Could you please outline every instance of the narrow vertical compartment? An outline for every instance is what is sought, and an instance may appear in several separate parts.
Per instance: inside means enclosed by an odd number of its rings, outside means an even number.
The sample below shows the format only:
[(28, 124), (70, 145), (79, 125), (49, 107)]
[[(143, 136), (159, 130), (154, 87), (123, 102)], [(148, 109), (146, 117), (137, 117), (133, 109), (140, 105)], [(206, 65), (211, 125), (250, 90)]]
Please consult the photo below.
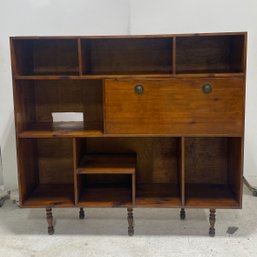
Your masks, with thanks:
[(242, 180), (242, 142), (242, 138), (236, 137), (229, 137), (204, 138), (197, 137), (193, 138), (185, 138), (185, 168), (186, 196), (185, 203), (186, 207), (213, 208), (237, 208), (241, 206)]
[(89, 75), (110, 75), (114, 74), (118, 75), (135, 74), (172, 74), (173, 69), (172, 68), (173, 42), (172, 37), (158, 37), (154, 38), (148, 37), (139, 37), (133, 38), (126, 37), (122, 38), (89, 38), (81, 39), (82, 54), (83, 62), (82, 60), (83, 73)]
[(161, 138), (156, 137), (152, 138), (134, 138), (133, 147), (135, 147), (138, 157), (137, 172), (136, 206), (141, 207), (180, 207), (182, 203), (182, 192), (181, 161), (181, 138)]
[(26, 207), (44, 207), (48, 206), (61, 207), (69, 207), (74, 205), (74, 190), (73, 167), (72, 144), (71, 139), (58, 139), (18, 139), (18, 156), (19, 170), (21, 206)]

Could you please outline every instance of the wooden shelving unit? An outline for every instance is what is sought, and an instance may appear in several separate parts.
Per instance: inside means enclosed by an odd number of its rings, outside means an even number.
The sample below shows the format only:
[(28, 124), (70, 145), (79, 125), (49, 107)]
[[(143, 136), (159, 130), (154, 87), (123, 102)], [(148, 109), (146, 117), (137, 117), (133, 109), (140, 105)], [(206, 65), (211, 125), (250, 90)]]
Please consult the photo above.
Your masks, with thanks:
[[(80, 218), (84, 217), (83, 208), (96, 207), (128, 207), (129, 236), (133, 234), (133, 215), (132, 211), (134, 207), (152, 207), (181, 208), (181, 219), (185, 219), (185, 208), (210, 208), (210, 236), (215, 234), (214, 224), (215, 208), (242, 208), (242, 195), (245, 87), (246, 63), (246, 33), (217, 33), (178, 35), (64, 37), (14, 37), (10, 39), (12, 64), (18, 163), (19, 187), (21, 207), (46, 207), (49, 226), (49, 233), (53, 233), (51, 207), (80, 207)], [(53, 113), (83, 113), (83, 121), (53, 121)]]

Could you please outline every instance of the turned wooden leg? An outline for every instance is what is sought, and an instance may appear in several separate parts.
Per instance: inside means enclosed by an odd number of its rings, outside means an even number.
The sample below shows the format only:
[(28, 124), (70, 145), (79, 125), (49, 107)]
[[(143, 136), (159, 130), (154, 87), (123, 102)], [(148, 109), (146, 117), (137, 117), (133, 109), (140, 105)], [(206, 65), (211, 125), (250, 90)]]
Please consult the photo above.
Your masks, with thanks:
[(133, 208), (127, 208), (127, 214), (128, 226), (129, 224), (128, 229), (128, 234), (129, 236), (133, 236), (134, 234), (134, 223), (133, 212)]
[(209, 236), (214, 237), (215, 235), (215, 227), (216, 215), (215, 216), (216, 210), (214, 209), (210, 209), (210, 214), (209, 219), (210, 225), (209, 232)]
[(54, 233), (53, 218), (52, 213), (52, 209), (50, 208), (46, 208), (46, 215), (48, 226), (48, 233), (49, 235), (53, 235)]
[(86, 218), (85, 217), (85, 213), (83, 208), (80, 208), (79, 214), (79, 218), (82, 219)]
[(183, 208), (181, 208), (180, 213), (180, 219), (183, 220), (185, 219), (186, 215), (185, 209)]

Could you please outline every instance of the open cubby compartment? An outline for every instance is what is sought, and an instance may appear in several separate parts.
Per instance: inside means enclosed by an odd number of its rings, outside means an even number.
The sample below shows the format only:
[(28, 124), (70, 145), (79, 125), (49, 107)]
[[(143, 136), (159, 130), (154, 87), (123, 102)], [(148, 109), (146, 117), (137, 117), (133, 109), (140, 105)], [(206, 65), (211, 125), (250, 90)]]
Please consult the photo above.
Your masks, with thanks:
[(239, 73), (244, 71), (244, 62), (245, 40), (245, 35), (220, 35), (210, 36), (202, 35), (200, 36), (182, 36), (176, 38), (176, 73), (180, 74), (193, 73)]
[(74, 194), (74, 179), (73, 162), (72, 139), (57, 138), (52, 139), (18, 139), (19, 156), (18, 154), (19, 166), (20, 192), (21, 207), (44, 207), (48, 206), (59, 207), (67, 207), (75, 205)]
[(186, 207), (213, 208), (237, 208), (241, 206), (242, 176), (242, 139), (238, 137), (230, 137), (204, 138), (196, 137), (194, 138), (186, 138), (185, 141), (185, 193)]
[(158, 38), (101, 38), (81, 39), (83, 67), (83, 73), (91, 75), (100, 75), (104, 74), (108, 75), (117, 74), (172, 74), (173, 37), (160, 37)]
[(112, 151), (112, 149), (103, 148), (99, 148), (99, 140), (95, 138), (87, 138), (83, 139), (76, 139), (76, 165), (78, 190), (77, 195), (79, 206), (92, 207), (116, 207), (133, 206), (135, 203), (135, 183), (136, 161), (136, 154), (131, 151), (122, 152), (118, 151)]
[(17, 128), (20, 136), (27, 137), (34, 136), (71, 135), (73, 135), (68, 133), (77, 132), (84, 133), (102, 132), (103, 128), (102, 81), (100, 80), (17, 80), (15, 87), (16, 107), (16, 114)]
[(14, 53), (15, 63), (15, 75), (79, 75), (78, 47), (78, 43), (77, 39), (14, 39), (12, 41)]
[(180, 207), (183, 201), (183, 192), (181, 168), (181, 138), (150, 137), (148, 138), (134, 138), (134, 146), (137, 151), (138, 161), (136, 191), (136, 206), (141, 207)]
[[(181, 141), (179, 138), (137, 137), (109, 137), (107, 138), (87, 138), (84, 144), (86, 148), (85, 152), (89, 154), (108, 153), (109, 155), (118, 156), (123, 154), (134, 153), (136, 156), (136, 169), (135, 202), (135, 206), (140, 207), (162, 206), (165, 207), (177, 207), (181, 205), (182, 189), (181, 172), (180, 168), (181, 158), (181, 146), (180, 148)], [(119, 197), (124, 197), (126, 193), (120, 193)], [(117, 185), (121, 183), (118, 180)]]

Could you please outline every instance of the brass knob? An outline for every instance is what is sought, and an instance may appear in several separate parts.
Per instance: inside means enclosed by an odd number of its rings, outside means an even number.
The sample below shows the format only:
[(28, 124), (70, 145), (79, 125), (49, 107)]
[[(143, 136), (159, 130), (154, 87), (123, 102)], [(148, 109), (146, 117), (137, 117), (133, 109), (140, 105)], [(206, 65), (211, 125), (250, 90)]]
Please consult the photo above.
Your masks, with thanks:
[(206, 94), (208, 94), (212, 92), (212, 85), (209, 83), (207, 83), (202, 86), (202, 91)]
[(144, 90), (144, 86), (141, 84), (136, 84), (134, 88), (134, 92), (139, 95), (142, 94), (143, 94)]

